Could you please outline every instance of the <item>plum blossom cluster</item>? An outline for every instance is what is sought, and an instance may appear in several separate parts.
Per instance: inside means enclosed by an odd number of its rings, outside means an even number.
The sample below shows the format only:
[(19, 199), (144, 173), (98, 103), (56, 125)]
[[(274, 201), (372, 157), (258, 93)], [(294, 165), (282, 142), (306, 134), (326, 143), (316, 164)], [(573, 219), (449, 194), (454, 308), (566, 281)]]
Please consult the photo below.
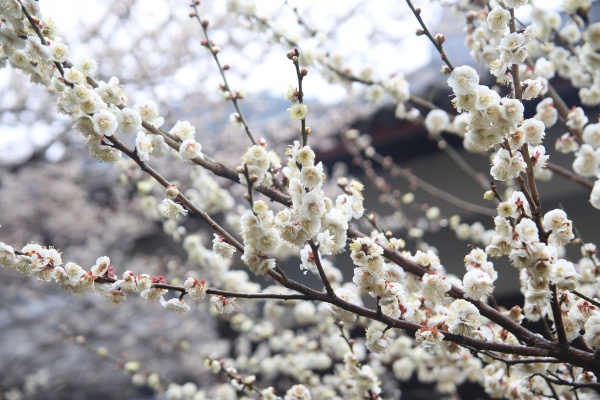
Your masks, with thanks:
[[(36, 278), (40, 281), (49, 281), (53, 280), (64, 289), (75, 294), (82, 294), (96, 292), (110, 299), (114, 305), (118, 305), (125, 301), (128, 294), (136, 295), (152, 301), (157, 301), (168, 310), (179, 313), (183, 313), (189, 310), (190, 306), (184, 301), (182, 297), (165, 300), (168, 289), (164, 287), (167, 283), (162, 276), (152, 277), (147, 274), (136, 274), (128, 270), (123, 273), (122, 278), (118, 279), (110, 265), (110, 258), (106, 256), (99, 257), (94, 265), (88, 270), (77, 264), (70, 262), (63, 264), (61, 253), (53, 248), (47, 248), (37, 244), (28, 244), (19, 251), (15, 251), (10, 245), (0, 242), (0, 267), (20, 271), (22, 274)], [(188, 294), (194, 300), (203, 299), (206, 295), (207, 281), (189, 277), (185, 282), (183, 292)]]
[(288, 188), (292, 202), (292, 206), (281, 211), (275, 215), (274, 223), (280, 237), (285, 241), (296, 247), (301, 247), (305, 242), (322, 233), (319, 239), (322, 254), (338, 254), (344, 249), (347, 236), (348, 222), (353, 218), (360, 218), (364, 211), (363, 204), (362, 185), (356, 181), (348, 183), (345, 187), (345, 193), (338, 196), (335, 201), (325, 196), (322, 187), (325, 176), (322, 163), (315, 164), (315, 153), (309, 146), (302, 146), (297, 141), (288, 148), (288, 163), (282, 170), (288, 184)]
[[(430, 248), (399, 253), (401, 240), (377, 229), (365, 236), (349, 225), (364, 215), (362, 183), (342, 177), (337, 182), (342, 193), (335, 198), (325, 195), (326, 172), (304, 139), (288, 147), (285, 167), (275, 152), (268, 150), (263, 139), (247, 149), (235, 171), (219, 164), (231, 180), (240, 179), (251, 208), (231, 211), (227, 218), (242, 237), (241, 245), (212, 220), (197, 211), (218, 232), (207, 249), (200, 234), (190, 234), (178, 221), (189, 212), (181, 203), (183, 194), (176, 186), (164, 184), (167, 197), (158, 206), (149, 194), (156, 184), (138, 179), (137, 188), (150, 210), (168, 218), (163, 228), (182, 244), (197, 271), (180, 286), (169, 285), (165, 278), (125, 271), (119, 280), (107, 256), (98, 258), (89, 271), (71, 262), (64, 265), (59, 251), (30, 243), (18, 251), (0, 242), (0, 265), (44, 281), (53, 280), (71, 293), (99, 292), (117, 305), (133, 294), (159, 303), (170, 312), (185, 313), (191, 309), (183, 297), (199, 300), (213, 293), (209, 303), (213, 313), (230, 315), (231, 328), (241, 334), (229, 361), (208, 361), (208, 369), (226, 374), (229, 384), (218, 390), (220, 398), (236, 398), (238, 392), (278, 400), (274, 388), (258, 389), (255, 384), (258, 375), (270, 380), (284, 375), (299, 383), (287, 389), (284, 399), (340, 398), (359, 399), (399, 395), (395, 380), (380, 379), (386, 372), (403, 382), (415, 374), (422, 382), (437, 382), (436, 390), (452, 396), (457, 386), (466, 381), (479, 382), (493, 397), (571, 396), (570, 389), (580, 383), (595, 383), (598, 368), (593, 352), (600, 349), (596, 246), (582, 245), (582, 257), (576, 264), (563, 257), (564, 248), (574, 240), (573, 223), (562, 209), (542, 213), (531, 192), (531, 181), (499, 203), (492, 231), (454, 219), (448, 222), (459, 235), (477, 239), (486, 249), (474, 248), (463, 258), (466, 271), (461, 279), (446, 272), (436, 252)], [(465, 147), (480, 151), (495, 149), (490, 175), (508, 184), (525, 173), (538, 179), (547, 177), (548, 157), (542, 143), (547, 129), (559, 119), (551, 99), (540, 101), (533, 118), (525, 119), (525, 101), (545, 95), (556, 71), (581, 84), (580, 96), (595, 105), (595, 87), (582, 84), (595, 70), (600, 29), (592, 23), (581, 33), (578, 26), (567, 26), (559, 32), (573, 45), (586, 41), (562, 61), (574, 62), (579, 71), (567, 72), (556, 49), (543, 50), (535, 39), (543, 41), (559, 27), (553, 14), (533, 13), (536, 24), (515, 31), (514, 9), (525, 5), (527, 0), (505, 0), (469, 17), (471, 28), (467, 42), (473, 54), (503, 85), (513, 83), (513, 98), (504, 97), (481, 83), (478, 73), (468, 65), (452, 69), (448, 82), (455, 95), (453, 104), (461, 114), (452, 121), (446, 111), (432, 110), (423, 121), (431, 133), (466, 130)], [(87, 56), (68, 63), (69, 49), (55, 36), (53, 24), (36, 18), (32, 27), (25, 18), (18, 1), (1, 0), (0, 46), (9, 63), (56, 93), (59, 112), (70, 116), (89, 144), (92, 155), (103, 162), (118, 162), (123, 151), (145, 171), (149, 158), (169, 155), (191, 169), (192, 190), (185, 192), (191, 203), (205, 210), (229, 210), (234, 201), (198, 164), (215, 173), (195, 138), (195, 126), (180, 120), (168, 131), (159, 128), (165, 123), (153, 101), (141, 102), (130, 107), (117, 78), (96, 82), (93, 78), (98, 65)], [(562, 152), (575, 152), (574, 172), (584, 176), (598, 175), (600, 139), (598, 124), (590, 124), (582, 108), (573, 108), (565, 118), (566, 133), (556, 145)], [(519, 272), (524, 304), (507, 310), (498, 307), (492, 297), (498, 274), (488, 257), (506, 256)], [(399, 103), (396, 115), (413, 120), (417, 113), (407, 108), (410, 87), (402, 75), (369, 89), (369, 95), (375, 102), (385, 90)], [(327, 290), (316, 291), (287, 277), (285, 252), (301, 258), (300, 270), (318, 274)], [(323, 256), (342, 254), (348, 241), (353, 268), (353, 282), (344, 282), (341, 271)], [(293, 103), (288, 110), (293, 119), (304, 120), (307, 112), (300, 88), (291, 87), (285, 97)], [(237, 293), (263, 300), (273, 298), (286, 301), (265, 301), (264, 306), (238, 313)], [(539, 335), (520, 325), (524, 319), (552, 324), (555, 332)], [(172, 386), (166, 391), (181, 397), (202, 396), (195, 388)], [(135, 134), (135, 151), (125, 151), (116, 137)], [(538, 58), (531, 70), (523, 68), (529, 57), (537, 52), (547, 53), (548, 58)], [(285, 206), (276, 209), (265, 200), (253, 200), (255, 190)], [(248, 270), (274, 282), (267, 287), (252, 281)], [(30, 15), (40, 15), (35, 1), (22, 1)], [(592, 190), (592, 205), (600, 205), (600, 185)], [(247, 268), (233, 269), (237, 250)], [(349, 336), (359, 326), (365, 335), (355, 340)], [(376, 304), (372, 309), (363, 304), (363, 294)], [(584, 350), (569, 346), (578, 337)], [(209, 289), (203, 275), (221, 289)], [(178, 297), (166, 298), (169, 289), (181, 293)], [(593, 398), (582, 389), (577, 398)], [(233, 119), (244, 125), (239, 113)], [(38, 37), (39, 29), (48, 43)]]

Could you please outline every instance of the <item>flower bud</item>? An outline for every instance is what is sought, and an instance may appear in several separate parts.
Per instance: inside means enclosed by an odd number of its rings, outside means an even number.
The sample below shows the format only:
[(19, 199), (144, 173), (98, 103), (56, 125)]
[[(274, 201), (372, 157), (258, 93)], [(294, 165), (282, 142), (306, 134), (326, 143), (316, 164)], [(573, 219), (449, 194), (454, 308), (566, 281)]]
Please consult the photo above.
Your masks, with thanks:
[(438, 33), (437, 35), (436, 33), (435, 40), (436, 42), (441, 45), (445, 42), (446, 39), (444, 35)]
[(209, 25), (209, 21), (206, 19), (202, 19), (201, 21), (201, 25), (205, 28), (207, 28)]
[(416, 36), (421, 36), (425, 34), (425, 31), (422, 29), (420, 28), (416, 30)]
[(179, 191), (175, 185), (169, 185), (166, 189), (167, 198), (168, 196), (170, 199), (174, 199), (179, 195)]
[(491, 190), (489, 190), (484, 193), (483, 198), (485, 200), (490, 201), (494, 200), (495, 196), (494, 192)]
[(307, 76), (308, 72), (308, 68), (304, 67), (303, 66), (300, 70), (300, 75), (303, 76)]

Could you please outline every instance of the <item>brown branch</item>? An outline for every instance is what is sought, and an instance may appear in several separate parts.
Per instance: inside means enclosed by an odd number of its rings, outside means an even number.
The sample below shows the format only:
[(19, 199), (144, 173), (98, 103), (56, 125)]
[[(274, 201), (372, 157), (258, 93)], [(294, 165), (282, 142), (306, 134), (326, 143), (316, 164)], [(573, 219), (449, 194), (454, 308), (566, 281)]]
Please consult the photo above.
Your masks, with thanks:
[(586, 296), (578, 291), (574, 290), (570, 293), (572, 293), (583, 299), (593, 305), (600, 308), (600, 302), (590, 298), (591, 297)]
[(556, 331), (559, 345), (564, 348), (569, 348), (569, 342), (566, 335), (564, 324), (562, 318), (562, 314), (560, 306), (558, 299), (557, 289), (555, 284), (551, 284), (550, 289), (552, 293), (551, 306)]
[(570, 180), (591, 191), (593, 189), (594, 183), (589, 181), (586, 179), (563, 167), (553, 163), (547, 161), (546, 167), (550, 170)]
[(569, 386), (575, 389), (584, 388), (589, 388), (600, 389), (600, 383), (595, 382), (593, 383), (580, 383), (570, 382), (566, 380), (558, 378), (550, 377), (544, 375), (540, 373), (535, 373), (531, 376), (539, 376), (548, 381), (558, 385)]
[(308, 241), (308, 242), (313, 254), (314, 261), (319, 273), (320, 277), (324, 284), (327, 292), (331, 296), (335, 296), (334, 291), (325, 272), (321, 262), (320, 257), (318, 250), (319, 246), (318, 247), (312, 239)]
[(208, 21), (200, 19), (198, 12), (198, 5), (196, 1), (192, 1), (190, 6), (194, 9), (194, 13), (190, 13), (190, 17), (195, 18), (202, 28), (205, 38), (207, 48), (212, 55), (221, 75), (223, 82), (223, 90), (229, 92), (231, 97), (231, 100), (239, 116), (240, 121), (243, 125), (246, 133), (254, 146), (256, 143), (254, 137), (246, 121), (238, 103), (238, 97), (236, 93), (232, 92), (225, 75), (225, 70), (221, 64), (217, 54), (218, 52), (213, 45), (208, 35)]
[(431, 42), (435, 47), (439, 53), (442, 59), (446, 64), (451, 71), (455, 68), (447, 57), (443, 49), (442, 44), (437, 41), (432, 35), (421, 17), (421, 8), (415, 8), (411, 0), (406, 0), (407, 4), (415, 16), (417, 20), (421, 26), (424, 34), (428, 37)]

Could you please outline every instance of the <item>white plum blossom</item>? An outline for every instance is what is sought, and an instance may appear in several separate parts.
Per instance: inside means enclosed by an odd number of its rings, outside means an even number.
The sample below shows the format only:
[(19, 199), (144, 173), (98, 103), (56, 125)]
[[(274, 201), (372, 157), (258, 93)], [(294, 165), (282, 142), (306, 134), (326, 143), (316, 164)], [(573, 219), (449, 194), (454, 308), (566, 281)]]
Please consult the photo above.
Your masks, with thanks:
[[(355, 321), (357, 316), (353, 313), (337, 306), (332, 304), (326, 304), (325, 309), (333, 318), (338, 319), (344, 321)], [(341, 287), (334, 290), (336, 296), (343, 300), (352, 304), (359, 305), (361, 304), (360, 299), (357, 295), (355, 290), (348, 287)]]
[(131, 134), (136, 133), (140, 131), (141, 127), (142, 120), (139, 114), (135, 110), (126, 107), (121, 110), (117, 115), (118, 127), (120, 132), (126, 134)]
[(52, 42), (49, 47), (49, 52), (51, 57), (54, 62), (64, 63), (69, 56), (69, 52), (68, 48), (64, 43), (58, 42)]
[(474, 300), (479, 300), (483, 297), (486, 297), (492, 294), (494, 288), (492, 279), (488, 273), (482, 270), (476, 269), (472, 269), (465, 274), (463, 278), (463, 290), (468, 297)]
[(447, 129), (450, 122), (450, 119), (447, 113), (443, 110), (438, 109), (434, 109), (429, 112), (426, 117), (425, 121), (425, 125), (427, 129), (431, 134), (436, 135)]
[(425, 327), (421, 327), (415, 334), (415, 342), (419, 343), (423, 349), (429, 353), (434, 354), (440, 349), (444, 336), (436, 327), (429, 329)]
[(80, 54), (74, 58), (73, 63), (74, 68), (80, 71), (87, 76), (92, 76), (96, 72), (97, 68), (97, 64), (95, 60), (88, 56), (84, 54)]
[(118, 127), (118, 122), (116, 117), (113, 113), (108, 110), (101, 110), (94, 114), (92, 118), (94, 129), (99, 135), (104, 136), (112, 136), (116, 131)]
[(199, 280), (192, 277), (188, 277), (184, 283), (184, 287), (188, 293), (188, 294), (192, 299), (196, 300), (205, 298), (206, 294), (206, 289), (207, 289), (205, 280)]
[(392, 339), (384, 334), (383, 332), (373, 327), (368, 327), (365, 334), (366, 346), (370, 351), (377, 354), (381, 354), (385, 352), (392, 342)]
[(80, 71), (73, 68), (65, 68), (64, 71), (64, 80), (69, 83), (74, 84), (83, 84), (85, 81), (85, 75), (81, 72)]
[(184, 159), (192, 160), (192, 159), (200, 157), (201, 158), (203, 157), (201, 144), (194, 140), (195, 139), (190, 138), (183, 141), (180, 146), (179, 153)]
[(148, 122), (153, 123), (159, 116), (158, 108), (157, 104), (153, 101), (147, 101), (143, 103), (136, 103), (133, 108), (140, 116), (142, 120)]
[(166, 302), (162, 296), (160, 296), (159, 301), (162, 306), (166, 309), (175, 313), (182, 314), (189, 311), (190, 307), (183, 299), (177, 298), (173, 298), (167, 301)]
[(136, 150), (137, 154), (142, 161), (148, 161), (150, 155), (154, 150), (154, 141), (152, 135), (147, 134), (141, 131), (137, 133), (135, 145), (136, 145)]
[(450, 314), (446, 321), (449, 332), (465, 336), (473, 336), (474, 332), (480, 327), (481, 321), (481, 317), (478, 309), (471, 303), (465, 300), (460, 299), (454, 301), (449, 308)]
[(169, 132), (169, 133), (182, 141), (195, 138), (195, 127), (187, 121), (177, 121), (177, 122)]
[(289, 112), (291, 118), (295, 120), (304, 120), (306, 117), (308, 109), (307, 105), (303, 103), (296, 103), (286, 110)]
[(593, 186), (590, 196), (590, 202), (593, 207), (597, 209), (600, 209), (600, 179), (599, 179), (597, 180), (596, 180)]
[(517, 177), (520, 173), (525, 171), (526, 164), (521, 154), (517, 152), (511, 156), (510, 152), (502, 147), (496, 154), (493, 160), (493, 164), (490, 172), (495, 179), (502, 181)]
[(595, 124), (589, 124), (584, 128), (582, 136), (584, 143), (591, 145), (595, 149), (600, 148), (600, 122)]
[(527, 5), (529, 0), (503, 0), (504, 5), (509, 8), (518, 8)]
[(585, 340), (588, 345), (595, 349), (600, 349), (600, 315), (593, 315), (586, 321), (584, 326), (585, 332), (584, 336), (583, 336)]
[(474, 92), (477, 87), (479, 83), (479, 77), (476, 71), (472, 67), (468, 66), (461, 66), (454, 69), (448, 79), (448, 84), (453, 90), (456, 96), (469, 94)]
[(530, 144), (536, 145), (540, 145), (545, 135), (545, 128), (544, 123), (540, 121), (535, 119), (526, 119), (523, 123), (521, 127), (525, 133), (525, 141)]
[(230, 244), (226, 242), (224, 238), (215, 232), (213, 242), (213, 251), (218, 255), (223, 258), (232, 258), (234, 253), (238, 250)]
[(495, 32), (501, 32), (505, 31), (508, 26), (510, 19), (510, 13), (506, 10), (499, 6), (495, 6), (489, 13), (487, 17), (488, 27), (490, 31)]
[(232, 298), (216, 295), (211, 297), (210, 303), (213, 310), (218, 313), (223, 314), (230, 314), (234, 311), (237, 306), (235, 302), (236, 298)]
[(182, 216), (186, 216), (188, 211), (180, 204), (177, 203), (170, 199), (166, 198), (159, 204), (158, 208), (161, 213), (162, 214), (167, 217), (174, 220), (179, 220)]
[(310, 390), (301, 384), (292, 386), (285, 394), (284, 400), (313, 400), (311, 395)]

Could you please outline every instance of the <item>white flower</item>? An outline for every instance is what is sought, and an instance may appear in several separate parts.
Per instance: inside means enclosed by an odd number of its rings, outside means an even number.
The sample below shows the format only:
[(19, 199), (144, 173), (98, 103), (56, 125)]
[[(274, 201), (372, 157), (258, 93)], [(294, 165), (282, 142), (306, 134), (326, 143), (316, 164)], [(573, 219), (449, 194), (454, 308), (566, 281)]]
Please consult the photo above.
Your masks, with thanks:
[(523, 87), (522, 98), (524, 100), (531, 100), (536, 98), (546, 93), (548, 88), (548, 81), (544, 78), (539, 78), (535, 79), (526, 79), (521, 83)]
[(179, 220), (182, 215), (186, 216), (188, 211), (181, 205), (166, 197), (158, 206), (159, 211), (165, 216), (175, 220)]
[(425, 121), (425, 125), (427, 129), (431, 134), (436, 135), (447, 129), (450, 122), (450, 119), (448, 115), (444, 110), (438, 109), (434, 109), (429, 112), (426, 117)]
[(162, 306), (168, 310), (176, 313), (181, 314), (187, 312), (191, 307), (182, 299), (177, 298), (173, 298), (167, 301), (166, 302), (162, 296), (160, 296), (159, 300)]
[(506, 7), (511, 8), (518, 8), (524, 6), (528, 4), (528, 0), (503, 0), (504, 3)]
[(0, 241), (0, 266), (8, 268), (12, 267), (16, 261), (16, 256), (13, 248), (10, 246)]
[(188, 159), (193, 159), (198, 157), (202, 157), (202, 151), (201, 153), (202, 148), (201, 144), (197, 142), (193, 139), (186, 139), (181, 143), (179, 153), (183, 158)]
[[(355, 321), (357, 316), (353, 313), (337, 306), (332, 304), (327, 303), (325, 306), (325, 310), (333, 317), (340, 320), (345, 321)], [(356, 291), (347, 287), (341, 287), (334, 290), (336, 296), (343, 300), (352, 304), (360, 305), (361, 303), (359, 298), (356, 293)]]
[(305, 275), (309, 271), (316, 273), (317, 271), (317, 267), (315, 263), (315, 257), (314, 253), (311, 248), (307, 243), (300, 251), (300, 255), (301, 261), (300, 269), (303, 270)]
[(91, 269), (91, 273), (92, 272), (94, 276), (98, 276), (99, 277), (103, 276), (108, 272), (110, 264), (110, 258), (106, 256), (101, 257), (97, 258), (96, 263)]
[(300, 208), (298, 209), (298, 213), (300, 218), (315, 219), (320, 219), (323, 215), (325, 211), (325, 207), (324, 196), (319, 190), (315, 189), (310, 191), (303, 196)]
[(121, 133), (128, 134), (132, 134), (137, 132), (141, 129), (141, 125), (142, 121), (140, 115), (134, 110), (130, 108), (123, 108), (117, 115), (117, 120), (119, 124), (119, 129)]
[(588, 345), (596, 349), (600, 348), (600, 316), (596, 315), (593, 315), (586, 321), (584, 327), (585, 331), (584, 338)]
[(135, 104), (133, 108), (140, 116), (142, 120), (148, 122), (152, 123), (156, 119), (160, 116), (159, 115), (157, 104), (153, 101), (147, 101), (144, 103), (139, 103)]
[(295, 120), (304, 120), (307, 114), (308, 108), (306, 104), (302, 103), (298, 103), (294, 104), (289, 108), (287, 110), (289, 113), (291, 118)]
[(531, 118), (524, 121), (521, 127), (525, 133), (525, 141), (530, 144), (537, 145), (541, 144), (542, 140), (545, 135), (545, 127), (544, 123), (536, 119)]
[(556, 284), (559, 289), (563, 290), (567, 290), (571, 291), (575, 289), (579, 279), (581, 276), (576, 270), (572, 263), (563, 259), (560, 259), (552, 265), (552, 276), (551, 278), (552, 282)]
[(107, 110), (101, 110), (94, 114), (92, 118), (94, 129), (99, 135), (104, 136), (112, 136), (116, 131), (118, 127), (117, 119), (113, 113)]
[(73, 67), (81, 72), (87, 76), (91, 76), (96, 72), (97, 68), (97, 64), (95, 60), (86, 55), (80, 55), (74, 58)]
[(425, 298), (433, 304), (437, 303), (444, 298), (446, 293), (451, 289), (451, 285), (449, 281), (445, 277), (435, 274), (424, 274), (421, 280), (421, 292)]
[(151, 135), (145, 133), (141, 131), (136, 135), (136, 152), (139, 157), (142, 161), (148, 161), (150, 155), (154, 149), (154, 141)]
[(68, 47), (63, 43), (56, 41), (50, 44), (49, 49), (51, 59), (55, 62), (61, 63), (65, 62), (69, 55)]
[(121, 157), (121, 152), (118, 150), (106, 145), (101, 144), (99, 139), (95, 141), (88, 142), (90, 148), (90, 154), (96, 159), (100, 161), (110, 163), (114, 163), (118, 161)]
[(521, 101), (514, 99), (502, 99), (502, 117), (508, 121), (510, 125), (516, 127), (517, 124), (520, 123), (523, 118), (524, 107)]
[(567, 116), (567, 120), (566, 125), (571, 128), (577, 130), (581, 129), (588, 123), (588, 119), (584, 111), (581, 107), (573, 107), (569, 112)]
[(213, 251), (222, 258), (232, 258), (233, 254), (237, 251), (235, 247), (226, 242), (223, 237), (215, 233), (213, 241)]
[(515, 232), (518, 236), (520, 241), (525, 242), (530, 242), (539, 240), (537, 227), (534, 221), (528, 218), (523, 218), (515, 227)]
[(207, 289), (205, 280), (199, 280), (195, 278), (188, 277), (184, 283), (184, 287), (188, 293), (189, 296), (194, 300), (203, 299), (206, 295), (206, 289)]
[(510, 13), (506, 10), (499, 6), (497, 6), (489, 12), (487, 19), (489, 30), (495, 32), (503, 32), (508, 26), (510, 19)]
[(241, 260), (248, 266), (251, 271), (257, 275), (264, 275), (270, 270), (275, 268), (276, 264), (275, 259), (262, 255), (254, 253), (254, 249), (250, 248), (249, 249), (247, 245), (244, 250), (244, 254), (242, 255)]
[(312, 166), (304, 167), (301, 172), (300, 177), (301, 182), (303, 186), (309, 189), (313, 189), (322, 183), (324, 175), (323, 170), (323, 166), (320, 161), (316, 166)]
[(590, 124), (585, 127), (583, 131), (582, 140), (583, 138), (584, 143), (591, 145), (595, 149), (600, 148), (600, 122), (595, 124)]
[(73, 68), (65, 68), (64, 71), (64, 78), (66, 82), (73, 84), (83, 84), (85, 81), (85, 75), (81, 72)]
[(465, 274), (463, 278), (463, 290), (468, 297), (475, 300), (479, 300), (483, 297), (489, 296), (493, 291), (493, 281), (488, 273), (479, 269), (472, 269)]
[(368, 327), (366, 330), (366, 334), (365, 338), (366, 342), (365, 346), (372, 352), (377, 354), (381, 354), (385, 352), (385, 351), (392, 342), (391, 338), (386, 336), (383, 332), (372, 327)]
[(444, 336), (436, 327), (429, 329), (426, 327), (421, 327), (415, 334), (415, 342), (420, 343), (422, 348), (424, 348), (428, 353), (435, 354), (440, 347)]
[(479, 83), (479, 77), (476, 71), (472, 67), (468, 66), (461, 66), (454, 69), (448, 79), (448, 85), (453, 89), (455, 96), (465, 95), (474, 92), (477, 87)]
[(218, 295), (214, 295), (216, 296), (211, 297), (210, 303), (213, 309), (218, 313), (223, 314), (223, 313), (227, 314), (231, 314), (234, 310), (237, 305), (235, 302), (236, 298), (228, 298)]
[(589, 200), (592, 206), (597, 209), (600, 209), (600, 179), (597, 179), (594, 184), (593, 188), (590, 195), (590, 200)]
[(496, 154), (493, 160), (493, 164), (490, 172), (494, 179), (504, 181), (512, 178), (516, 178), (521, 172), (525, 171), (526, 165), (521, 153), (516, 153), (511, 157), (510, 152), (501, 147)]
[(312, 400), (311, 391), (303, 385), (299, 384), (291, 387), (286, 393), (284, 400)]
[(290, 84), (288, 87), (286, 94), (284, 97), (286, 99), (292, 102), (292, 103), (296, 103), (298, 100), (298, 91), (296, 87)]
[(572, 165), (574, 171), (578, 174), (587, 177), (596, 175), (598, 171), (599, 163), (598, 157), (592, 146), (588, 144), (583, 144), (575, 154), (576, 157)]
[(380, 85), (376, 84), (371, 84), (367, 89), (366, 95), (367, 101), (371, 104), (376, 105), (380, 104), (383, 100), (386, 92), (384, 88)]
[(183, 141), (189, 139), (194, 139), (195, 135), (195, 127), (187, 121), (178, 121), (169, 132), (171, 134)]
[(449, 332), (465, 336), (472, 336), (473, 332), (481, 325), (481, 317), (478, 310), (474, 305), (467, 301), (462, 299), (454, 301), (450, 306), (449, 309), (450, 314), (446, 322), (447, 323)]
[[(108, 83), (102, 81), (98, 82), (98, 87), (94, 90), (97, 92), (104, 102), (111, 104), (118, 105), (122, 102), (125, 101), (125, 97), (122, 92), (121, 87), (119, 84), (119, 79), (113, 76), (110, 79)], [(134, 106), (135, 110), (139, 112)]]

